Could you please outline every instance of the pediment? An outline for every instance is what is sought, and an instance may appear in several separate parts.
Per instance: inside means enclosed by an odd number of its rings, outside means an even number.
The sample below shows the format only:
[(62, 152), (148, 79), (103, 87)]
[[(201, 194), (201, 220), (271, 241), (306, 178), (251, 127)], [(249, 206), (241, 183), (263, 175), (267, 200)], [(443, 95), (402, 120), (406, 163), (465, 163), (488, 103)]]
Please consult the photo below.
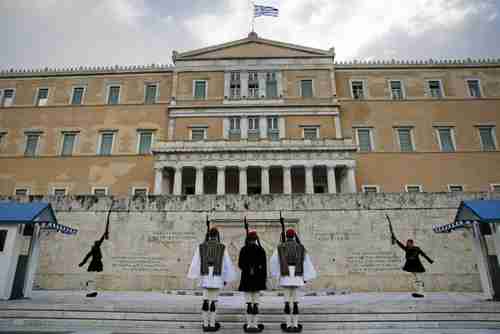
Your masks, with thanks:
[(286, 43), (259, 38), (255, 33), (251, 34), (247, 38), (231, 42), (191, 51), (180, 53), (174, 52), (173, 58), (174, 62), (178, 61), (189, 60), (219, 59), (272, 58), (330, 58), (334, 56), (333, 48), (329, 50), (314, 49), (307, 47)]

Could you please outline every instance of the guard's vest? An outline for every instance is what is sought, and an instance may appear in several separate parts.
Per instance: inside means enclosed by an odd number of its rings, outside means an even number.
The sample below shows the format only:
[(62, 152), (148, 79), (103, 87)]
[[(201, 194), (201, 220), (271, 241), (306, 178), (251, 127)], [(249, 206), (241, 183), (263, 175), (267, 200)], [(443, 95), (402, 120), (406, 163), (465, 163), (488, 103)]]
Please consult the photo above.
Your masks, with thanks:
[(281, 276), (289, 276), (289, 266), (295, 266), (295, 276), (303, 276), (303, 268), (305, 253), (305, 249), (303, 245), (295, 241), (287, 241), (278, 245), (278, 252), (280, 263)]
[(220, 276), (222, 271), (223, 258), (225, 249), (225, 245), (215, 240), (204, 241), (201, 245), (200, 243), (199, 249), (201, 261), (201, 275), (209, 275), (209, 265), (214, 267), (213, 275)]

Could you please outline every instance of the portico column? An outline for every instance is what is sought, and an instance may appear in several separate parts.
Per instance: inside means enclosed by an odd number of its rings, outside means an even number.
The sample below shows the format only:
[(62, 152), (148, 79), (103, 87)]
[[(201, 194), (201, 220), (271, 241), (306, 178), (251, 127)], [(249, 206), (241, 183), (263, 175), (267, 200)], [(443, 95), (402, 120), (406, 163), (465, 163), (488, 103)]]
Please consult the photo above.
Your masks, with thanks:
[(218, 166), (217, 169), (217, 195), (224, 195), (225, 193), (225, 166)]
[(352, 193), (356, 193), (357, 192), (357, 188), (355, 174), (355, 167), (347, 167), (347, 174), (348, 192)]
[(327, 166), (327, 177), (328, 189), (328, 193), (332, 194), (337, 192), (336, 185), (335, 170), (335, 166)]
[(265, 166), (261, 167), (261, 193), (264, 194), (268, 194), (270, 193), (269, 174), (269, 166)]
[(284, 166), (283, 169), (283, 193), (286, 194), (291, 194), (292, 192), (291, 173), (291, 167), (289, 166)]
[(245, 166), (241, 167), (239, 167), (239, 194), (242, 195), (247, 195), (247, 167)]
[(493, 298), (494, 294), (493, 282), (492, 279), (488, 261), (488, 252), (487, 248), (486, 241), (480, 230), (479, 222), (475, 221), (473, 224), (473, 246), (475, 250), (476, 256), (478, 260), (478, 266), (482, 288), (483, 292), (486, 296), (489, 299)]
[(267, 121), (267, 117), (263, 116), (262, 115), (259, 119), (259, 130), (260, 138), (262, 139), (267, 138), (268, 133), (267, 128), (268, 126)]
[(161, 195), (163, 191), (162, 187), (163, 181), (163, 168), (155, 168), (155, 175), (154, 194), (157, 195)]
[(198, 195), (202, 195), (204, 191), (203, 186), (204, 188), (204, 168), (200, 166), (198, 167), (196, 167), (195, 194)]
[(494, 230), (495, 244), (495, 248), (497, 256), (497, 262), (498, 260), (500, 265), (500, 223), (494, 223), (496, 224), (492, 224)]
[(173, 190), (174, 195), (181, 195), (182, 193), (182, 167), (177, 167), (175, 168), (174, 181), (174, 192)]
[(313, 173), (313, 167), (311, 166), (305, 166), (305, 176), (306, 194), (314, 194), (314, 190)]

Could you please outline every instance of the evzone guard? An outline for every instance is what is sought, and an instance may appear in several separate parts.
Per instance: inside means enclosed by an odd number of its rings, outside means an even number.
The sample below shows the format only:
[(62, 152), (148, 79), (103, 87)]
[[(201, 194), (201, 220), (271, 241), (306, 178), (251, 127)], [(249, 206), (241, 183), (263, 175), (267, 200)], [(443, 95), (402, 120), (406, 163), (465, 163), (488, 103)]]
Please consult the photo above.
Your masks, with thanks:
[(391, 222), (388, 216), (386, 215), (387, 220), (388, 218), (391, 235), (391, 240), (392, 244), (397, 243), (400, 248), (405, 252), (406, 262), (402, 269), (407, 272), (411, 273), (413, 276), (413, 282), (414, 292), (412, 293), (412, 297), (417, 298), (424, 298), (424, 283), (422, 279), (422, 274), (426, 271), (421, 261), (420, 260), (419, 256), (423, 256), (431, 265), (434, 261), (430, 258), (418, 247), (417, 247), (412, 239), (407, 239), (406, 245), (399, 241), (394, 234)]
[(264, 325), (258, 322), (260, 291), (266, 290), (267, 270), (267, 262), (265, 249), (261, 245), (256, 230), (249, 230), (245, 216), (244, 225), (245, 223), (246, 237), (245, 244), (240, 251), (238, 265), (241, 271), (241, 279), (239, 287), (239, 291), (243, 291), (245, 295), (246, 307), (246, 323), (243, 328), (245, 332), (255, 333), (260, 332), (264, 329)]
[(284, 228), (284, 221), (280, 214), (280, 220), (282, 227), (281, 242), (272, 256), (270, 263), (272, 276), (279, 280), (279, 284), (284, 290), (284, 305), (285, 323), (281, 323), (282, 330), (286, 332), (302, 332), (302, 326), (299, 322), (299, 311), (297, 293), (298, 288), (302, 287), (307, 282), (317, 277), (317, 274), (309, 257), (304, 246), (301, 243), (294, 229), (288, 229), (285, 233)]
[(214, 332), (220, 329), (220, 323), (216, 322), (216, 314), (217, 304), (220, 289), (222, 289), (226, 283), (234, 281), (236, 274), (227, 250), (225, 246), (220, 240), (219, 230), (215, 227), (210, 227), (208, 217), (207, 220), (207, 230), (205, 241), (196, 248), (188, 274), (188, 278), (193, 279), (199, 279), (200, 286), (203, 290), (202, 317), (202, 327), (204, 332)]

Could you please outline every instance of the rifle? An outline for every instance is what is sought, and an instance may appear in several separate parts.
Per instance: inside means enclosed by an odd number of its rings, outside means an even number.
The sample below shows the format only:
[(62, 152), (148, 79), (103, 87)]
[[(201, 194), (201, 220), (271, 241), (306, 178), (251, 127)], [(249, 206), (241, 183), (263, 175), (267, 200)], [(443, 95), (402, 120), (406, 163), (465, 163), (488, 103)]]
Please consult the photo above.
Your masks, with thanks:
[(247, 221), (247, 217), (245, 216), (244, 216), (244, 228), (246, 232), (247, 237), (249, 233), (249, 226)]
[(286, 241), (285, 227), (284, 218), (283, 219), (281, 210), (279, 211), (280, 217), (280, 222), (282, 231), (281, 234), (281, 241), (284, 242)]
[(114, 205), (114, 201), (112, 201), (111, 205), (107, 213), (106, 224), (105, 231), (103, 237), (105, 240), (109, 240), (109, 234), (110, 216)]
[(385, 215), (387, 220), (388, 220), (390, 232), (391, 234), (391, 244), (394, 245), (395, 243), (395, 237), (392, 224), (390, 219), (388, 215), (387, 214)]

